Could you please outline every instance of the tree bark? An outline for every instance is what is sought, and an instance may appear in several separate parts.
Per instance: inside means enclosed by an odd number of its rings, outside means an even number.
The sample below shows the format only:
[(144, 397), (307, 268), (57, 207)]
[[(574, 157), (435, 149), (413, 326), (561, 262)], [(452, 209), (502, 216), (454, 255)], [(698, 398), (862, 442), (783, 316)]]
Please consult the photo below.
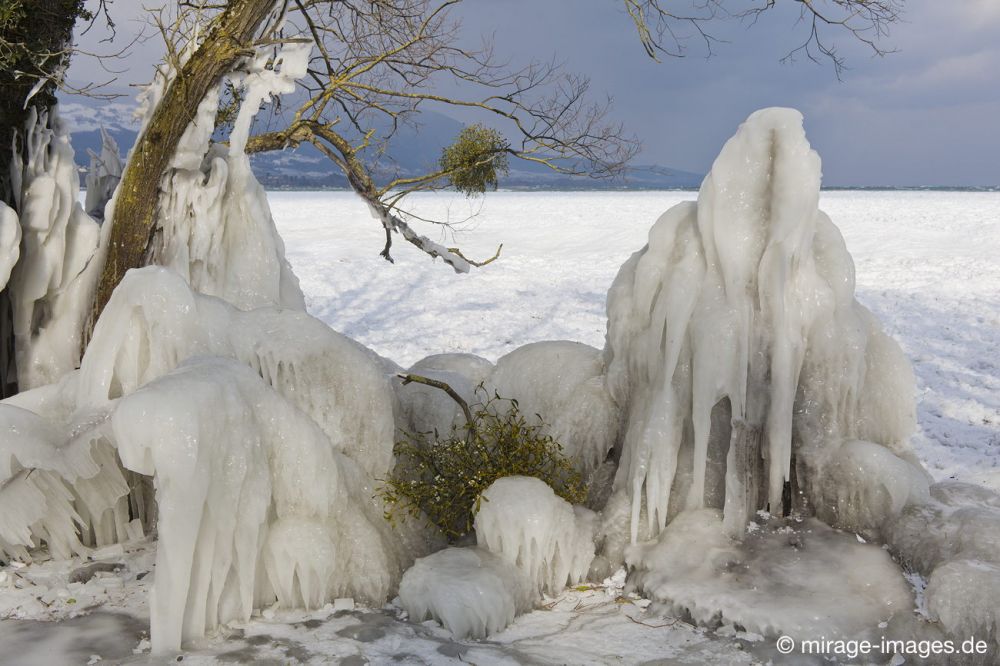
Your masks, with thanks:
[(115, 288), (129, 269), (140, 267), (144, 264), (151, 238), (155, 229), (155, 217), (162, 176), (167, 169), (183, 134), (194, 118), (199, 104), (224, 75), (233, 70), (240, 58), (250, 55), (254, 39), (261, 25), (271, 12), (275, 3), (269, 0), (231, 0), (223, 12), (214, 18), (204, 40), (169, 84), (146, 129), (139, 138), (127, 163), (118, 192), (105, 262), (97, 287), (91, 315), (91, 328), (97, 320)]

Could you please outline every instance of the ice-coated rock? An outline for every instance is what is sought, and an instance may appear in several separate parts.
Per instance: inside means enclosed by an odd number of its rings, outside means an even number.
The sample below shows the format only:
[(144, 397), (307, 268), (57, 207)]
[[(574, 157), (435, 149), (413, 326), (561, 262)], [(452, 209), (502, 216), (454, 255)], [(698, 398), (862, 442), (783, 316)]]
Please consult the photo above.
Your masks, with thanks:
[(878, 639), (880, 623), (912, 617), (913, 595), (898, 567), (880, 546), (860, 542), (854, 535), (837, 532), (815, 519), (756, 524), (740, 543), (726, 534), (720, 510), (699, 509), (680, 513), (651, 544), (630, 546), (626, 560), (634, 570), (629, 583), (648, 597), (666, 605), (673, 613), (707, 626), (732, 625), (769, 638), (785, 635), (798, 639)]
[(563, 452), (586, 478), (602, 463), (617, 441), (620, 428), (620, 411), (603, 384), (604, 366), (601, 351), (581, 343), (565, 341), (548, 341), (528, 344), (512, 351), (499, 359), (490, 381), (491, 388), (504, 398), (517, 399), (521, 414), (532, 424), (542, 423), (541, 433), (550, 435), (563, 446)]
[(430, 619), (437, 620), (457, 638), (484, 638), (505, 628), (520, 614), (530, 610), (535, 595), (530, 582), (522, 571), (503, 558), (481, 548), (459, 548), (451, 547), (420, 559), (404, 574), (399, 587), (399, 601), (412, 621), (420, 622)]

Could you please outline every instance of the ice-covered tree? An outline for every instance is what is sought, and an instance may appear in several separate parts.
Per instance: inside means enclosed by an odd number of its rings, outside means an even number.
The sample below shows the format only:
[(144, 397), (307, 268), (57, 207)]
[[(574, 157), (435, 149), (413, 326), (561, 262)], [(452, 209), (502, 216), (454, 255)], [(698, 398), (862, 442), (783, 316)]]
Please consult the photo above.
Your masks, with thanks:
[[(177, 74), (165, 91), (124, 175), (106, 261), (95, 298), (94, 315), (98, 314), (127, 270), (149, 262), (156, 216), (147, 203), (157, 196), (159, 180), (200, 102), (229, 71), (238, 70), (253, 46), (280, 42), (309, 44), (311, 51), (309, 66), (299, 85), (299, 105), (247, 140), (247, 153), (284, 149), (310, 142), (341, 169), (353, 189), (366, 201), (387, 235), (382, 255), (389, 260), (394, 233), (461, 272), (475, 265), (457, 249), (444, 247), (413, 231), (402, 201), (408, 193), (456, 186), (509, 159), (528, 160), (562, 173), (607, 177), (617, 175), (639, 147), (618, 125), (607, 120), (608, 104), (590, 102), (588, 78), (569, 74), (553, 63), (532, 63), (520, 68), (508, 68), (491, 41), (470, 48), (454, 15), (462, 0), (401, 0), (381, 2), (283, 0), (275, 3), (232, 0), (224, 4), (184, 3), (188, 9), (161, 26), (169, 38), (168, 61)], [(399, 126), (418, 120), (421, 110), (436, 106), (474, 112), (503, 131), (470, 163), (441, 162), (423, 174), (379, 177), (385, 150)], [(682, 54), (689, 27), (711, 47), (710, 23), (727, 17), (756, 18), (775, 7), (773, 0), (749, 9), (736, 9), (715, 0), (684, 14), (657, 0), (623, 0), (622, 6), (637, 28), (640, 41), (650, 56)], [(879, 40), (899, 15), (901, 0), (833, 0), (827, 4), (799, 3), (809, 29), (806, 40), (789, 54), (825, 55), (832, 59), (839, 73), (843, 63), (824, 29), (842, 29), (880, 54)], [(458, 137), (453, 151), (462, 147), (463, 137)]]

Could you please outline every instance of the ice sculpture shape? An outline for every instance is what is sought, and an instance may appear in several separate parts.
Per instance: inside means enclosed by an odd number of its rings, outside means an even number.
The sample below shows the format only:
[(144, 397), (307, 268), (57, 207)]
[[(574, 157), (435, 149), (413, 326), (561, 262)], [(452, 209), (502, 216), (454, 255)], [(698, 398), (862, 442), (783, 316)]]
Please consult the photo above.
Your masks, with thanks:
[(456, 548), (452, 547), (417, 560), (402, 578), (399, 591), (400, 604), (413, 621), (420, 622), (432, 618), (438, 621), (457, 638), (484, 638), (507, 627), (517, 615), (530, 610), (534, 596), (530, 583), (523, 572), (503, 558), (481, 548)]
[(511, 476), (499, 479), (483, 492), (479, 510), (474, 520), (474, 524), (478, 545), (501, 556), (506, 561), (517, 566), (529, 579), (533, 592), (554, 594), (584, 579), (594, 556), (594, 531), (595, 515), (585, 508), (573, 506), (561, 498), (543, 481), (531, 477)]
[(315, 608), (340, 595), (381, 604), (410, 560), (401, 538), (394, 534), (378, 503), (372, 501), (371, 479), (336, 449), (314, 421), (267, 385), (253, 369), (232, 359), (199, 356), (119, 400), (111, 416), (111, 429), (124, 467), (155, 479), (159, 514), (156, 576), (150, 604), (152, 649), (157, 653), (178, 649), (183, 641), (199, 637), (222, 623), (249, 620), (252, 609), (277, 599), (284, 606)]
[(89, 307), (98, 264), (92, 260), (98, 247), (100, 227), (83, 209), (79, 202), (79, 178), (68, 133), (59, 118), (57, 108), (40, 114), (32, 107), (11, 170), (15, 202), (21, 229), (20, 257), (10, 273), (9, 290), (12, 305), (18, 385), (23, 390), (51, 383), (78, 366), (81, 354), (81, 332)]
[(838, 519), (837, 499), (820, 486), (823, 466), (846, 440), (869, 441), (911, 461), (906, 442), (915, 425), (913, 373), (896, 344), (882, 333), (875, 319), (854, 298), (853, 264), (838, 230), (818, 208), (821, 160), (809, 146), (797, 110), (774, 108), (753, 113), (724, 147), (700, 189), (698, 199), (667, 210), (650, 231), (648, 245), (625, 262), (608, 295), (607, 382), (611, 394), (626, 410), (626, 428), (612, 502), (628, 501), (630, 541), (639, 539), (641, 515), (646, 515), (642, 532), (654, 537), (680, 509), (708, 506), (723, 509), (728, 534), (739, 536), (755, 510), (809, 502), (828, 505), (834, 522)]

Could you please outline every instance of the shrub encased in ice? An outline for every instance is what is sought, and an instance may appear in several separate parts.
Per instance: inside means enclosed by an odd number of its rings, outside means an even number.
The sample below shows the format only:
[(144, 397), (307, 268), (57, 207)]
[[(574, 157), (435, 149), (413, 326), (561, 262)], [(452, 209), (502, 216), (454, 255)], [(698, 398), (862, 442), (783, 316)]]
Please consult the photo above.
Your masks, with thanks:
[(475, 517), (475, 530), (479, 546), (499, 555), (519, 568), (529, 578), (534, 594), (556, 594), (569, 585), (576, 584), (585, 578), (594, 555), (595, 513), (581, 507), (575, 507), (556, 495), (546, 483), (533, 477), (512, 476), (498, 479), (482, 495), (480, 507)]
[(54, 559), (66, 559), (75, 554), (84, 555), (90, 546), (103, 546), (128, 537), (129, 509), (123, 498), (129, 493), (129, 487), (119, 467), (114, 451), (105, 438), (85, 432), (72, 439), (65, 436), (62, 430), (35, 413), (7, 403), (0, 404), (0, 559), (31, 561), (30, 551), (45, 544)]
[(530, 610), (535, 595), (530, 583), (522, 571), (501, 557), (481, 548), (460, 548), (450, 547), (418, 560), (403, 576), (399, 589), (400, 604), (414, 622), (436, 619), (457, 638), (484, 638), (505, 628), (520, 614)]
[(578, 342), (562, 341), (547, 341), (525, 345), (500, 358), (490, 380), (490, 388), (503, 396), (517, 400), (522, 413), (530, 415), (533, 423), (540, 423), (543, 433), (549, 434), (562, 445), (564, 453), (585, 477), (589, 476), (605, 459), (617, 440), (620, 427), (620, 412), (604, 385), (604, 365), (601, 351)]
[[(789, 495), (837, 506), (840, 496), (825, 497), (821, 485), (829, 454), (846, 440), (868, 440), (910, 460), (905, 441), (914, 428), (913, 373), (895, 343), (881, 332), (873, 317), (854, 300), (854, 267), (838, 230), (818, 208), (821, 162), (806, 140), (799, 112), (789, 109), (767, 109), (753, 113), (724, 147), (700, 189), (698, 201), (680, 204), (665, 213), (650, 230), (648, 245), (624, 263), (608, 295), (607, 383), (612, 396), (626, 409), (626, 426), (615, 490), (630, 502), (629, 540), (636, 543), (642, 516), (648, 533), (655, 536), (680, 509), (723, 508), (728, 533), (739, 537), (756, 509), (781, 510), (794, 459), (797, 485)], [(855, 487), (852, 497), (869, 497), (878, 492)], [(838, 513), (857, 519), (860, 512), (838, 505)], [(900, 504), (893, 500), (878, 507), (897, 512)], [(879, 524), (886, 516), (866, 515), (865, 522)], [(882, 484), (882, 474), (870, 479)]]

